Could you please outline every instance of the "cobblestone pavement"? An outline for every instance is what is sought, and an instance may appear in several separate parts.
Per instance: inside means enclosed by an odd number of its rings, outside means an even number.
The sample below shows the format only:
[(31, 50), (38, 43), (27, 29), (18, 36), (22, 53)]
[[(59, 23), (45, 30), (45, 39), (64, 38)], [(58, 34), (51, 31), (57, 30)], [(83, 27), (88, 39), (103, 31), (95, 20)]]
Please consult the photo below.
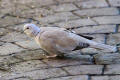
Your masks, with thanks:
[(34, 41), (28, 37), (23, 33), (22, 34), (22, 29), (24, 24), (30, 22), (37, 24), (39, 26), (55, 26), (62, 27), (76, 31), (77, 34), (82, 34), (86, 35), (93, 36), (95, 41), (107, 44), (114, 45), (120, 43), (120, 0), (0, 0), (0, 80), (120, 80), (120, 56), (119, 52), (114, 53), (101, 51), (91, 48), (87, 48), (80, 51), (72, 52), (75, 53), (67, 56), (70, 58), (62, 59), (44, 59), (45, 56), (42, 54), (44, 53)]

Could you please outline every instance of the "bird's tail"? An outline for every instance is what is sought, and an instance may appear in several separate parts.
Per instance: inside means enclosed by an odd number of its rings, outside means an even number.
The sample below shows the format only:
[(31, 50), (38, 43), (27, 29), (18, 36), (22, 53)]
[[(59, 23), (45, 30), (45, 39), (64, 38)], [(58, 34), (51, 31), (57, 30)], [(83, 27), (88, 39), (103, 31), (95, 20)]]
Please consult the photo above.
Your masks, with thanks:
[(116, 46), (112, 46), (100, 43), (95, 42), (90, 40), (89, 42), (90, 46), (90, 47), (100, 49), (110, 52), (116, 52), (117, 51), (117, 47)]

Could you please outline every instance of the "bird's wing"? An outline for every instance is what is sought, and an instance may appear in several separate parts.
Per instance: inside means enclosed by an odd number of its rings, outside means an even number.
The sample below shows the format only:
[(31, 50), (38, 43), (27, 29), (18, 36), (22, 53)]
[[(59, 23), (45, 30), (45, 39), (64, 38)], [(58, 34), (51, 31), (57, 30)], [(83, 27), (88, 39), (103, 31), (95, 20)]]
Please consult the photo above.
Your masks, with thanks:
[[(66, 28), (62, 28), (54, 27), (41, 27), (40, 26), (41, 30), (48, 31), (49, 31), (53, 30), (51, 31), (56, 30), (63, 30), (67, 32), (74, 33), (75, 33), (75, 32), (71, 30), (67, 30)], [(93, 37), (80, 34), (76, 34), (87, 39), (92, 40), (93, 38)]]
[[(70, 32), (66, 33), (66, 35), (62, 37), (64, 38), (59, 41), (61, 42), (56, 44), (57, 49), (65, 52), (73, 51), (78, 50), (84, 48), (86, 48), (90, 46), (88, 43), (81, 40), (80, 41), (80, 36), (73, 33), (68, 33)], [(63, 44), (67, 45), (65, 46), (61, 45)], [(63, 33), (62, 31), (61, 35)], [(82, 38), (86, 39), (83, 37), (82, 37)]]
[(54, 49), (56, 49), (61, 52), (64, 53), (79, 49), (83, 48), (88, 47), (88, 44), (83, 42), (80, 42), (79, 37), (79, 36), (73, 33), (70, 33), (63, 30), (53, 30), (49, 31), (45, 31), (41, 36), (41, 37), (44, 41), (44, 45), (46, 40), (47, 44), (49, 41), (49, 45), (46, 46), (52, 46), (50, 45), (54, 46)]

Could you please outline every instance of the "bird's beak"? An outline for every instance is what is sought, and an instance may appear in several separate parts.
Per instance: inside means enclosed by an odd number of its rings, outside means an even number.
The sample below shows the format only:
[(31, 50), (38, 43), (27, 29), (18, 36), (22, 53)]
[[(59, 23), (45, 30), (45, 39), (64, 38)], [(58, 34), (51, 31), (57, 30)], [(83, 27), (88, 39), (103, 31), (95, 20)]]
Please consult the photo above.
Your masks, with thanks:
[(24, 33), (26, 29), (25, 29), (21, 32)]

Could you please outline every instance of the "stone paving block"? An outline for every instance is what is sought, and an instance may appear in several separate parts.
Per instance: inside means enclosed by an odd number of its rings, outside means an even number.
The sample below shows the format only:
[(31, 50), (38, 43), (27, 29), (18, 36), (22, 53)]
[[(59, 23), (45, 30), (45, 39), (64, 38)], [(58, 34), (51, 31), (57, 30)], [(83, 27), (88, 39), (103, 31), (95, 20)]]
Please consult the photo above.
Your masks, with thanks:
[(55, 0), (58, 1), (60, 3), (71, 2), (75, 2), (84, 1), (86, 0)]
[(0, 12), (2, 13), (0, 14), (6, 14), (7, 13), (18, 16), (23, 17), (31, 18), (31, 17), (35, 16), (39, 16), (41, 12), (42, 13), (47, 14), (44, 12), (48, 12), (48, 10), (42, 8), (38, 8), (45, 5), (53, 4), (56, 2), (52, 0), (43, 0), (45, 1), (41, 0), (35, 0), (37, 1), (29, 0), (30, 1), (19, 0), (21, 1), (17, 0), (19, 1), (13, 0), (12, 1), (6, 0), (2, 0), (1, 2), (2, 8)]
[(110, 80), (119, 80), (120, 78), (120, 76), (118, 75), (114, 76), (110, 76)]
[(77, 66), (72, 66), (64, 67), (64, 69), (70, 74), (72, 75), (83, 74), (81, 75), (86, 74), (101, 74), (102, 72), (102, 70), (103, 66), (101, 65), (81, 65)]
[(86, 36), (90, 36), (94, 38), (92, 40), (100, 43), (104, 43), (105, 34), (93, 34), (89, 35)]
[(65, 28), (74, 28), (82, 26), (92, 25), (96, 25), (98, 24), (90, 19), (75, 19), (77, 20), (72, 20), (64, 22), (54, 24), (57, 25), (60, 27)]
[(120, 74), (120, 65), (118, 64), (110, 64), (112, 65), (107, 65), (106, 69), (105, 70), (104, 74)]
[(72, 29), (78, 34), (85, 33), (110, 33), (115, 31), (115, 29), (116, 25), (99, 25), (97, 26), (91, 26), (81, 27), (76, 29)]
[[(92, 60), (91, 62), (92, 59), (93, 58), (88, 55), (83, 55), (79, 56), (81, 55), (76, 55), (78, 57), (74, 59), (71, 58), (67, 59), (68, 58), (62, 59), (51, 59), (45, 60), (47, 59), (43, 60), (43, 61), (49, 65), (51, 67), (60, 67), (74, 65), (87, 64), (92, 64)], [(75, 55), (71, 56), (74, 57)], [(69, 56), (68, 54), (67, 58)], [(80, 59), (77, 59), (78, 58)]]
[(23, 32), (23, 28), (25, 24), (19, 24), (21, 25), (16, 25), (7, 27), (7, 29), (11, 29), (17, 31)]
[(38, 20), (42, 23), (52, 23), (62, 21), (70, 20), (71, 19), (75, 19), (80, 18), (74, 15), (70, 12), (62, 12), (60, 13), (55, 13), (54, 15), (50, 15), (46, 17), (40, 18), (38, 17), (34, 18)]
[(106, 7), (108, 6), (107, 2), (104, 0), (88, 0), (84, 1), (78, 2), (75, 4), (81, 8), (93, 8)]
[(30, 80), (34, 80), (29, 77), (27, 77), (23, 75), (25, 73), (18, 74), (13, 72), (7, 71), (0, 71), (0, 79), (3, 80), (20, 80), (18, 79), (22, 80), (20, 79), (25, 80), (23, 79), (28, 80), (26, 79)]
[(0, 19), (3, 15), (4, 14), (0, 14)]
[(118, 32), (120, 32), (120, 27), (119, 29), (120, 25), (119, 24), (115, 26), (118, 27)]
[(120, 24), (120, 16), (102, 16), (100, 17), (94, 17), (93, 19), (99, 23), (100, 24)]
[(4, 28), (0, 28), (0, 36), (1, 36), (5, 35), (10, 32), (10, 30)]
[(0, 19), (0, 22), (1, 26), (0, 24), (1, 27), (5, 27), (11, 25), (13, 25), (25, 22), (26, 20), (25, 19), (21, 19), (18, 17), (7, 16), (3, 19)]
[[(8, 80), (5, 78), (3, 78), (3, 76), (7, 76), (11, 74), (9, 71), (11, 70), (9, 69), (5, 69), (7, 70), (0, 71), (1, 72), (0, 77), (1, 80)], [(14, 75), (13, 73), (12, 75)], [(6, 71), (6, 72), (5, 73), (5, 71)]]
[(22, 46), (23, 48), (32, 49), (39, 49), (40, 47), (34, 40), (30, 41), (31, 40), (27, 41), (24, 41), (16, 42), (16, 44)]
[(111, 6), (120, 7), (120, 0), (108, 0)]
[(19, 74), (8, 72), (10, 73), (5, 73), (1, 75), (2, 80), (12, 80), (20, 78), (21, 78), (25, 77), (21, 74)]
[(9, 43), (5, 43), (4, 45), (0, 46), (0, 55), (8, 55), (13, 53), (20, 52), (24, 50), (26, 49), (24, 49), (19, 47), (13, 44)]
[(17, 2), (19, 3), (27, 5), (25, 4), (27, 4), (31, 6), (38, 7), (44, 6), (47, 5), (54, 4), (56, 2), (53, 0), (38, 0), (32, 1), (34, 0), (27, 1), (21, 0)]
[(101, 51), (94, 48), (85, 48), (81, 50), (82, 54), (85, 55), (94, 55), (100, 52)]
[(11, 72), (11, 64), (17, 63), (23, 61), (20, 59), (16, 58), (12, 56), (3, 56), (1, 57), (0, 58), (0, 69), (1, 73), (0, 76), (4, 75), (4, 73), (2, 73), (2, 70), (4, 72), (5, 70), (5, 74), (8, 73), (10, 70)]
[(32, 80), (28, 78), (16, 78), (18, 79), (13, 79), (16, 80)]
[(56, 12), (66, 11), (70, 11), (78, 9), (75, 5), (70, 3), (71, 4), (62, 4), (50, 6), (50, 8)]
[(46, 60), (42, 60), (49, 65), (51, 67), (59, 67), (72, 65), (76, 65), (80, 64), (80, 62), (75, 60), (65, 59), (44, 59)]
[(36, 50), (27, 50), (19, 52), (16, 54), (14, 54), (14, 56), (21, 59), (26, 61), (27, 60), (32, 60), (41, 59), (45, 58), (45, 55), (42, 55), (46, 53), (42, 50), (40, 49), (38, 49)]
[(93, 76), (92, 75), (91, 80), (112, 80), (108, 78), (110, 77), (106, 76)]
[[(14, 16), (15, 14), (20, 14), (22, 12), (26, 10), (31, 8), (25, 5), (18, 4), (11, 1), (11, 2), (7, 2), (6, 5), (4, 5), (2, 9), (0, 9), (1, 10), (0, 12), (1, 12), (1, 14), (3, 14), (3, 17), (5, 14), (10, 14)], [(7, 4), (10, 3), (10, 5)], [(6, 5), (7, 5), (7, 6)], [(17, 5), (17, 6), (16, 5)], [(16, 15), (17, 16), (17, 15)], [(21, 17), (22, 17), (22, 16)]]
[[(116, 45), (120, 43), (120, 35), (119, 37), (120, 33), (115, 33), (117, 34), (112, 34), (108, 35), (107, 44), (116, 46)], [(118, 45), (118, 50), (120, 50), (120, 47)]]
[(0, 59), (0, 65), (2, 68), (2, 64), (4, 68), (5, 66), (5, 65), (10, 67), (9, 64), (17, 63), (22, 61), (24, 61), (20, 59), (13, 56), (8, 56), (10, 55), (6, 56), (1, 56)]
[(79, 10), (72, 12), (78, 15), (83, 17), (84, 16), (88, 17), (89, 15), (89, 17), (98, 16), (104, 16), (108, 15), (106, 16), (111, 15), (119, 15), (119, 10), (116, 8), (97, 8), (93, 9), (87, 9)]
[(46, 69), (44, 70), (45, 69), (41, 70), (32, 71), (31, 73), (27, 72), (29, 73), (25, 73), (25, 76), (28, 76), (34, 79), (42, 79), (46, 78), (55, 77), (66, 76), (68, 74), (66, 72), (59, 68), (54, 68), (52, 69)]
[[(0, 3), (1, 4), (0, 7), (1, 10), (0, 13), (2, 12), (4, 15), (3, 11), (3, 8), (4, 10), (6, 6), (7, 7), (5, 11), (4, 12), (7, 13), (12, 10), (13, 6), (12, 6), (10, 1), (8, 0), (2, 0)], [(9, 11), (6, 12), (7, 9)], [(11, 8), (11, 9), (10, 10), (10, 8)]]
[[(16, 31), (17, 33), (21, 32), (21, 33), (25, 34), (25, 33), (23, 33), (23, 28), (25, 24), (27, 24), (27, 22), (22, 24), (18, 24), (18, 25), (12, 25), (12, 26), (9, 26), (7, 27), (8, 30), (12, 30), (11, 32), (13, 32), (14, 31), (15, 32)], [(42, 26), (41, 22), (40, 24), (37, 24), (38, 23), (38, 21), (34, 21), (30, 19), (27, 19), (28, 23), (29, 23), (30, 20), (32, 24), (35, 24), (39, 26)], [(43, 24), (43, 25), (49, 25), (49, 24)], [(9, 31), (10, 32), (10, 31)], [(17, 32), (18, 31), (18, 32)]]
[(92, 76), (91, 80), (120, 80), (120, 76), (118, 75), (114, 76)]
[(19, 12), (10, 13), (13, 15), (14, 15), (27, 18), (31, 18), (35, 19), (36, 17), (41, 18), (49, 15), (53, 15), (54, 13), (54, 11), (53, 10), (49, 8), (44, 7), (42, 8), (36, 8), (24, 10), (18, 13)]
[[(65, 54), (65, 57), (69, 59), (78, 60), (80, 64), (92, 64), (93, 62), (92, 63), (93, 58), (89, 55), (82, 55), (73, 53), (71, 54)], [(79, 50), (78, 49), (78, 51), (79, 51)]]
[(90, 79), (93, 80), (120, 80), (120, 76), (118, 75), (114, 76), (94, 76)]
[[(10, 1), (11, 0), (2, 0), (1, 3), (1, 11), (0, 11), (2, 14), (13, 13), (18, 13), (26, 9), (29, 9), (29, 7), (18, 2), (19, 1), (14, 0)], [(22, 1), (23, 0), (21, 0), (21, 1)], [(25, 1), (24, 0), (24, 2), (25, 2)]]
[(114, 45), (119, 44), (120, 42), (120, 33), (115, 33), (117, 34), (112, 34), (108, 35), (107, 44)]
[(43, 0), (45, 1), (41, 0), (37, 0), (35, 1), (31, 0), (27, 1), (21, 0), (16, 2), (19, 2), (17, 3), (24, 4), (30, 4), (31, 3), (36, 4), (41, 3), (38, 5), (46, 5), (54, 3), (53, 0)]
[(119, 64), (120, 62), (120, 54), (118, 53), (101, 53), (94, 55), (95, 63), (98, 64)]
[[(21, 7), (26, 5), (27, 7), (30, 7), (30, 8), (41, 7), (41, 6), (50, 5), (50, 4), (54, 4), (55, 2), (54, 0), (35, 0), (34, 2), (33, 0), (25, 1), (25, 0), (18, 0), (16, 1), (16, 0), (9, 1), (9, 0), (2, 0), (1, 4), (2, 4), (3, 7), (5, 6), (5, 7), (12, 7), (10, 5), (15, 4), (15, 6), (14, 7), (18, 6), (18, 5), (23, 5)], [(9, 6), (8, 6), (9, 5)]]
[(59, 68), (50, 68), (52, 69), (48, 69), (36, 70), (28, 72), (26, 72), (18, 74), (13, 75), (3, 76), (3, 78), (8, 79), (6, 80), (13, 79), (14, 80), (15, 78), (24, 77), (22, 76), (27, 77), (28, 77), (33, 80), (44, 79), (48, 78), (57, 77), (65, 76), (68, 74), (66, 72)]
[(34, 70), (39, 69), (43, 69), (47, 67), (48, 66), (39, 60), (31, 60), (29, 61), (28, 61), (17, 63), (16, 64), (11, 66), (11, 71), (17, 73), (21, 73)]
[(6, 70), (6, 72), (4, 71), (0, 71), (0, 80), (6, 80), (8, 79), (2, 77), (4, 76), (8, 76), (10, 73), (11, 72), (7, 72)]
[(23, 17), (30, 18), (34, 16), (40, 16), (42, 12), (42, 15), (44, 13), (45, 14), (49, 12), (49, 11), (43, 8), (44, 7), (40, 8), (41, 6), (50, 5), (55, 3), (55, 1), (51, 0), (34, 0), (36, 1), (30, 0), (29, 1), (19, 0), (15, 1), (17, 0), (8, 1), (10, 0), (2, 0), (1, 2), (2, 8), (0, 12), (2, 13), (0, 14), (4, 14), (9, 13), (9, 14), (18, 16)]
[(4, 43), (5, 42), (0, 42), (0, 46), (2, 46)]
[(78, 76), (74, 76), (62, 77), (56, 78), (46, 79), (49, 80), (88, 80), (88, 76), (86, 75), (79, 75)]
[(4, 36), (0, 38), (0, 40), (9, 42), (13, 42), (26, 41), (32, 39), (30, 38), (25, 34), (20, 34), (22, 33), (18, 32), (13, 31), (15, 32), (10, 32)]

